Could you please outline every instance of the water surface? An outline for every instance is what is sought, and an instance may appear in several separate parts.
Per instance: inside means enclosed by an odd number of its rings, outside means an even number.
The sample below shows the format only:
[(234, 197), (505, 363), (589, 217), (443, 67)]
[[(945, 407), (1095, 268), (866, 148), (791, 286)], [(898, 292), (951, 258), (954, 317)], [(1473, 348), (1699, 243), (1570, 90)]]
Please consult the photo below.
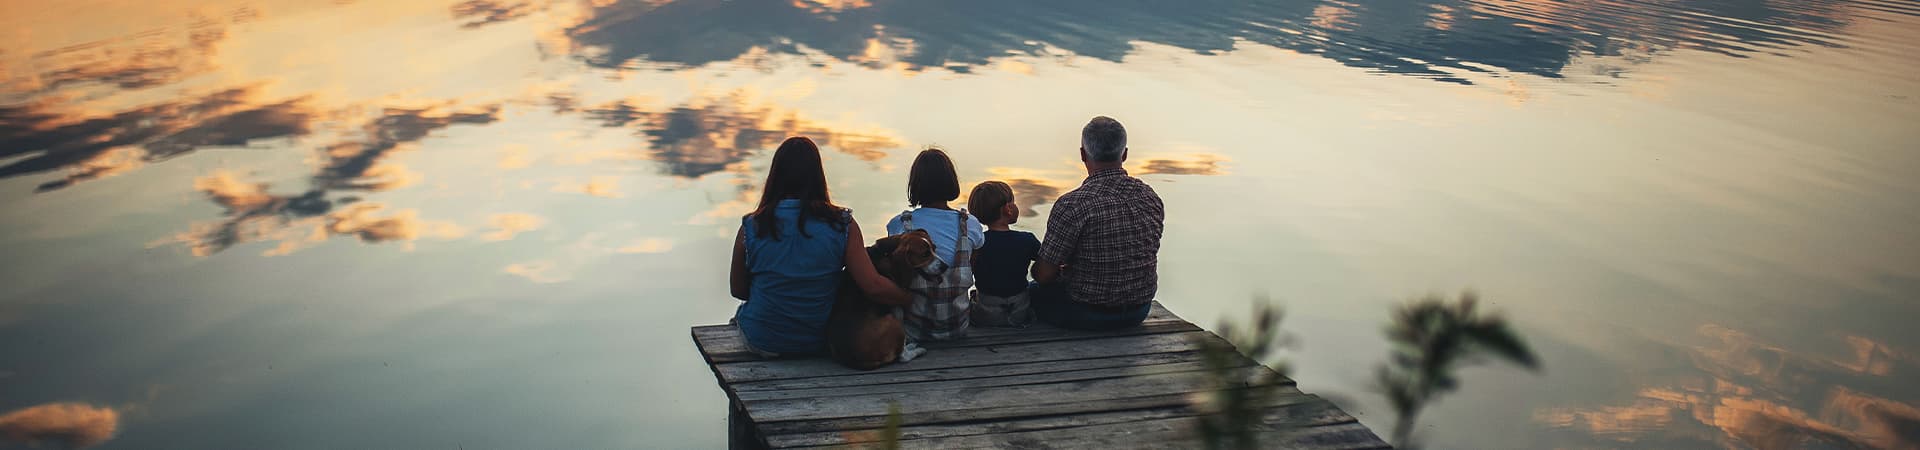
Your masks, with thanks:
[(1283, 301), (1300, 346), (1286, 355), (1304, 389), (1330, 395), (1378, 431), (1392, 424), (1366, 382), (1386, 353), (1380, 327), (1392, 305), (1421, 294), (1476, 288), (1530, 337), (1547, 370), (1475, 369), (1425, 417), (1422, 436), (1436, 448), (1907, 448), (1920, 443), (1920, 214), (1920, 4), (1910, 0), (1030, 1), (513, 0), (355, 2), (351, 1), (12, 1), (0, 8), (0, 413), (68, 402), (111, 420), (74, 438), (104, 448), (554, 448), (716, 447), (724, 443), (724, 398), (687, 339), (688, 326), (724, 322), (735, 304), (723, 291), (729, 237), (756, 197), (773, 145), (796, 133), (822, 142), (835, 197), (871, 229), (905, 207), (905, 169), (917, 149), (936, 144), (954, 154), (964, 186), (992, 178), (1013, 183), (1027, 212), (1018, 227), (1043, 233), (1048, 202), (1078, 184), (1077, 129), (1092, 115), (1116, 116), (1132, 131), (1130, 171), (1153, 185), (1169, 208), (1159, 299), (1196, 323), (1242, 316), (1258, 293)]

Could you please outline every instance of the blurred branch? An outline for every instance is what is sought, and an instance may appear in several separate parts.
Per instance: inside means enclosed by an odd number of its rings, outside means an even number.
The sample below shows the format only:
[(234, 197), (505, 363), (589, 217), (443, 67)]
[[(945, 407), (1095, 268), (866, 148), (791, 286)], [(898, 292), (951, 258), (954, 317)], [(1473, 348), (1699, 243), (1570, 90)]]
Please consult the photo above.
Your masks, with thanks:
[[(1244, 332), (1223, 320), (1217, 332), (1224, 340), (1203, 336), (1196, 339), (1206, 368), (1204, 372), (1209, 388), (1195, 394), (1189, 401), (1198, 413), (1197, 430), (1206, 449), (1249, 449), (1262, 448), (1259, 442), (1260, 433), (1274, 428), (1265, 421), (1266, 410), (1281, 393), (1287, 367), (1283, 362), (1267, 370), (1253, 370), (1251, 376), (1246, 375), (1249, 368), (1255, 367), (1275, 349), (1288, 344), (1290, 340), (1278, 329), (1283, 313), (1263, 297), (1255, 301), (1253, 330)], [(1246, 364), (1249, 357), (1254, 363), (1252, 367)]]
[(1489, 358), (1507, 361), (1531, 370), (1539, 370), (1539, 361), (1520, 337), (1500, 315), (1477, 310), (1478, 294), (1467, 290), (1453, 303), (1435, 294), (1412, 301), (1396, 310), (1385, 332), (1392, 346), (1389, 360), (1377, 370), (1376, 382), (1396, 414), (1397, 419), (1392, 436), (1394, 446), (1413, 449), (1412, 430), (1421, 410), (1441, 395), (1457, 389), (1459, 383), (1454, 372), (1460, 367), (1480, 363)]

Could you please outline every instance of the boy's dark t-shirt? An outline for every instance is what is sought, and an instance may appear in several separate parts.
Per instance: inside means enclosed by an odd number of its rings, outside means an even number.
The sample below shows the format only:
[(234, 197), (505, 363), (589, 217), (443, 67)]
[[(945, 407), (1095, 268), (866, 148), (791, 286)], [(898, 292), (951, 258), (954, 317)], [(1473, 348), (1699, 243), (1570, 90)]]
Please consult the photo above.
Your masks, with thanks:
[(990, 231), (985, 231), (985, 243), (975, 251), (973, 270), (977, 287), (982, 294), (1003, 297), (1016, 295), (1027, 289), (1029, 265), (1036, 257), (1041, 242), (1031, 233), (1022, 231)]

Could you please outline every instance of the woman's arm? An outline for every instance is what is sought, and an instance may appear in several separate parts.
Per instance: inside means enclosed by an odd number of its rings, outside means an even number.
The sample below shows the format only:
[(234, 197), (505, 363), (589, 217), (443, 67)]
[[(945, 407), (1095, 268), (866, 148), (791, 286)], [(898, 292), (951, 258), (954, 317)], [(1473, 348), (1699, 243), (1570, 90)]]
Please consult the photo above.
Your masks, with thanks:
[(878, 274), (863, 245), (864, 241), (856, 221), (848, 223), (848, 236), (845, 263), (848, 271), (862, 292), (877, 303), (897, 306), (911, 304), (910, 294), (897, 286), (890, 280)]
[(748, 300), (749, 296), (752, 276), (746, 266), (746, 254), (744, 242), (745, 227), (744, 224), (736, 235), (731, 258), (731, 266), (729, 279), (731, 296), (742, 301)]

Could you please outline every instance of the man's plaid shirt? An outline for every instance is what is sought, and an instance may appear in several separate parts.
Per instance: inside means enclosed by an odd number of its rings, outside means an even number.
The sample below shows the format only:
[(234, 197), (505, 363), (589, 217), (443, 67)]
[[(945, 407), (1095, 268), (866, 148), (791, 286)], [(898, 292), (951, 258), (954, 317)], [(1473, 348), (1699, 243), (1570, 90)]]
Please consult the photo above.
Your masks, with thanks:
[(1152, 302), (1157, 290), (1157, 254), (1164, 229), (1164, 204), (1150, 186), (1119, 168), (1098, 170), (1088, 176), (1080, 187), (1060, 197), (1053, 206), (1046, 225), (1047, 231), (1037, 258), (1044, 263), (1065, 264), (1067, 268), (1062, 277), (1073, 301), (1100, 306), (1132, 306)]

